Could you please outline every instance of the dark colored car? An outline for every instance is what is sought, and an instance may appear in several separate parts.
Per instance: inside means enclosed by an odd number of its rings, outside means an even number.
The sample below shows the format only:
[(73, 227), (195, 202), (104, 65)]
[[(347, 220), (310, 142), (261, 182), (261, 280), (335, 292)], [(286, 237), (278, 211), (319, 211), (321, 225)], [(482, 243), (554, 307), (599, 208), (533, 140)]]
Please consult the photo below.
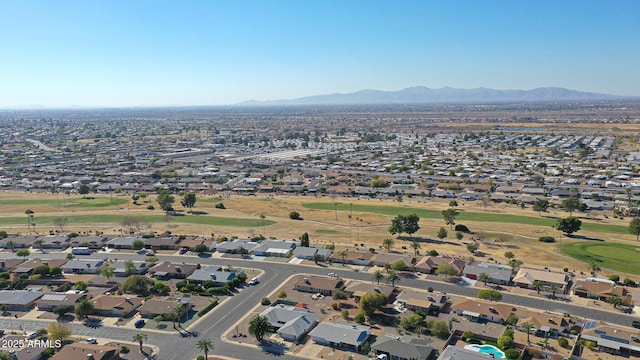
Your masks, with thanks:
[(635, 328), (639, 328), (640, 330), (640, 321), (638, 320), (633, 320), (632, 322), (632, 326)]
[(144, 327), (145, 323), (145, 320), (141, 319), (138, 320), (134, 323), (136, 328), (140, 328)]

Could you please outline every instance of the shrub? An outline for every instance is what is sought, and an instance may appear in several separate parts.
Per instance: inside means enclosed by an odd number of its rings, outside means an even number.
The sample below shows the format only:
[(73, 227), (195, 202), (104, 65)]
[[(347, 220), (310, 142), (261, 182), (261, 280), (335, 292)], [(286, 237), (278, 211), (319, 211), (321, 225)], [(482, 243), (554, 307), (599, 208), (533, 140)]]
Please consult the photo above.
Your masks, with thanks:
[(155, 210), (155, 207), (152, 205), (148, 205), (147, 208), (149, 210)]
[(466, 339), (470, 339), (473, 338), (475, 334), (471, 331), (469, 330), (467, 330), (465, 331), (464, 332), (462, 336)]
[(203, 253), (207, 251), (208, 249), (207, 245), (203, 244), (196, 244), (194, 248), (194, 252), (199, 253)]
[(266, 297), (261, 300), (261, 305), (270, 305), (271, 303), (270, 299)]
[(500, 348), (504, 350), (511, 348), (513, 345), (514, 341), (515, 340), (508, 336), (500, 336), (502, 337), (498, 338), (497, 343)]
[(636, 282), (633, 280), (629, 278), (625, 278), (623, 281), (624, 285), (629, 286), (636, 286)]
[(333, 299), (336, 300), (345, 300), (348, 298), (347, 294), (341, 291), (337, 291), (333, 293)]
[(462, 224), (456, 224), (454, 230), (457, 231), (466, 233), (470, 233), (470, 231), (467, 226), (466, 226)]
[(520, 356), (520, 354), (518, 350), (514, 349), (507, 349), (505, 352), (505, 356), (507, 359), (514, 360), (518, 359)]
[(620, 281), (620, 276), (616, 274), (612, 274), (608, 276), (608, 279), (612, 281), (617, 283), (618, 282)]
[(298, 220), (300, 219), (300, 215), (299, 212), (295, 211), (291, 211), (289, 214), (289, 218), (294, 220)]
[(437, 256), (440, 254), (435, 250), (430, 250), (428, 253), (429, 256)]
[(210, 303), (205, 307), (198, 312), (198, 316), (200, 317), (207, 313), (216, 306), (218, 305), (218, 301), (216, 300), (214, 300), (214, 301)]
[(407, 266), (404, 260), (400, 259), (391, 264), (391, 269), (397, 271), (405, 271), (407, 268)]
[(204, 355), (198, 355), (197, 358), (197, 360), (205, 360), (204, 357)]
[(122, 346), (121, 348), (121, 352), (125, 354), (129, 353), (130, 351), (128, 347), (126, 346)]
[(215, 203), (215, 208), (218, 209), (226, 209), (225, 205), (222, 203), (217, 203), (216, 205)]
[(485, 290), (480, 290), (478, 293), (478, 298), (482, 299), (495, 301), (499, 301), (502, 299), (502, 295), (499, 291), (495, 290), (487, 289), (483, 289)]
[(55, 354), (56, 349), (54, 348), (46, 348), (42, 353), (42, 354), (45, 358), (49, 358)]
[(554, 238), (550, 236), (541, 236), (543, 237), (539, 237), (538, 241), (548, 243), (554, 243), (556, 241), (555, 238)]
[(337, 311), (339, 309), (339, 305), (338, 302), (333, 302), (331, 305), (332, 309)]
[(558, 337), (557, 342), (558, 340), (558, 345), (564, 348), (567, 348), (569, 344), (568, 340), (566, 338), (562, 337)]
[(503, 334), (503, 336), (507, 336), (511, 338), (512, 339), (514, 339), (514, 330), (512, 329), (507, 329)]
[(363, 324), (365, 321), (365, 315), (361, 313), (360, 313), (354, 317), (354, 322), (355, 322), (359, 324)]

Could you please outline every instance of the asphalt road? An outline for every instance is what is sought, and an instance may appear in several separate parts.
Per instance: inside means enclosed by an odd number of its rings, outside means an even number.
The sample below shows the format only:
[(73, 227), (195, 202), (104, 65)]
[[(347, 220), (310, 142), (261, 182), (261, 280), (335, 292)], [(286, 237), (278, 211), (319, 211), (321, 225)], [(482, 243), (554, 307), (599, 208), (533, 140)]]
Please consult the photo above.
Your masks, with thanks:
[[(184, 262), (195, 262), (205, 265), (231, 265), (236, 267), (261, 269), (265, 272), (260, 277), (260, 284), (247, 287), (215, 308), (206, 318), (190, 328), (197, 337), (182, 337), (176, 333), (162, 334), (155, 332), (114, 327), (102, 327), (92, 328), (79, 324), (72, 324), (73, 334), (94, 337), (101, 337), (124, 341), (131, 341), (133, 335), (141, 331), (148, 333), (148, 343), (159, 346), (160, 352), (156, 359), (192, 359), (201, 353), (196, 348), (197, 339), (207, 338), (215, 340), (215, 348), (212, 354), (220, 354), (242, 359), (261, 359), (273, 356), (282, 359), (300, 359), (295, 356), (267, 352), (261, 349), (222, 342), (221, 336), (265, 297), (282, 284), (289, 276), (298, 273), (325, 275), (329, 272), (334, 272), (346, 279), (356, 279), (371, 282), (371, 274), (356, 272), (350, 269), (341, 269), (336, 267), (306, 266), (281, 263), (244, 260), (207, 258), (181, 255), (165, 256), (160, 255), (161, 261)], [(559, 301), (503, 293), (503, 302), (525, 307), (541, 309), (561, 313), (569, 313), (576, 316), (627, 326), (631, 325), (632, 317), (621, 313), (582, 307)], [(398, 285), (422, 289), (432, 288), (437, 291), (477, 298), (478, 289), (449, 283), (411, 278), (402, 278)], [(143, 255), (119, 253), (98, 253), (89, 256), (93, 258), (144, 259)], [(26, 331), (30, 331), (45, 327), (41, 321), (19, 321)], [(18, 328), (18, 320), (0, 318), (0, 328)], [(67, 254), (57, 253), (48, 253), (47, 258), (64, 258)], [(10, 253), (0, 253), (3, 258), (16, 256)], [(40, 254), (32, 254), (31, 257), (43, 256)]]

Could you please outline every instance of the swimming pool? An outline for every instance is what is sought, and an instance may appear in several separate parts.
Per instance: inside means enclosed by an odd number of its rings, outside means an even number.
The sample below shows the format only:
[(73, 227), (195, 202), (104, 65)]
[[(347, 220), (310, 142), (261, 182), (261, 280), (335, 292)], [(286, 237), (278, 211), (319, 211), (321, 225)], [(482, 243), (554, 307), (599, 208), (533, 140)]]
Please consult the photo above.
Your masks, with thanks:
[(505, 358), (505, 354), (499, 349), (492, 345), (467, 345), (463, 348), (467, 349), (480, 352), (486, 354), (490, 356), (492, 355), (496, 358), (500, 358), (501, 359)]

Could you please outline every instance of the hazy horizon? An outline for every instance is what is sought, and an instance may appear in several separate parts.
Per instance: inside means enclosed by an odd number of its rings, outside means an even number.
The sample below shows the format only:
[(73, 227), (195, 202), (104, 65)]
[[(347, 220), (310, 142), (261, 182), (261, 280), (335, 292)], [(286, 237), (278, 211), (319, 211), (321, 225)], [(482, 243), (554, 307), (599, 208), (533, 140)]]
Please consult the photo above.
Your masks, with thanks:
[(287, 1), (252, 2), (240, 1), (194, 1), (179, 3), (166, 1), (46, 2), (29, 0), (4, 4), (0, 19), (7, 29), (0, 36), (5, 53), (0, 58), (0, 109), (206, 106), (233, 105), (250, 100), (266, 101), (355, 92), (366, 89), (393, 91), (416, 86), (469, 89), (480, 88), (529, 90), (541, 87), (559, 87), (579, 91), (626, 96), (640, 96), (640, 68), (636, 63), (640, 48), (633, 45), (640, 34), (634, 18), (640, 11), (640, 2), (623, 0), (613, 3), (605, 1), (459, 1), (443, 2), (329, 1), (318, 3)]

